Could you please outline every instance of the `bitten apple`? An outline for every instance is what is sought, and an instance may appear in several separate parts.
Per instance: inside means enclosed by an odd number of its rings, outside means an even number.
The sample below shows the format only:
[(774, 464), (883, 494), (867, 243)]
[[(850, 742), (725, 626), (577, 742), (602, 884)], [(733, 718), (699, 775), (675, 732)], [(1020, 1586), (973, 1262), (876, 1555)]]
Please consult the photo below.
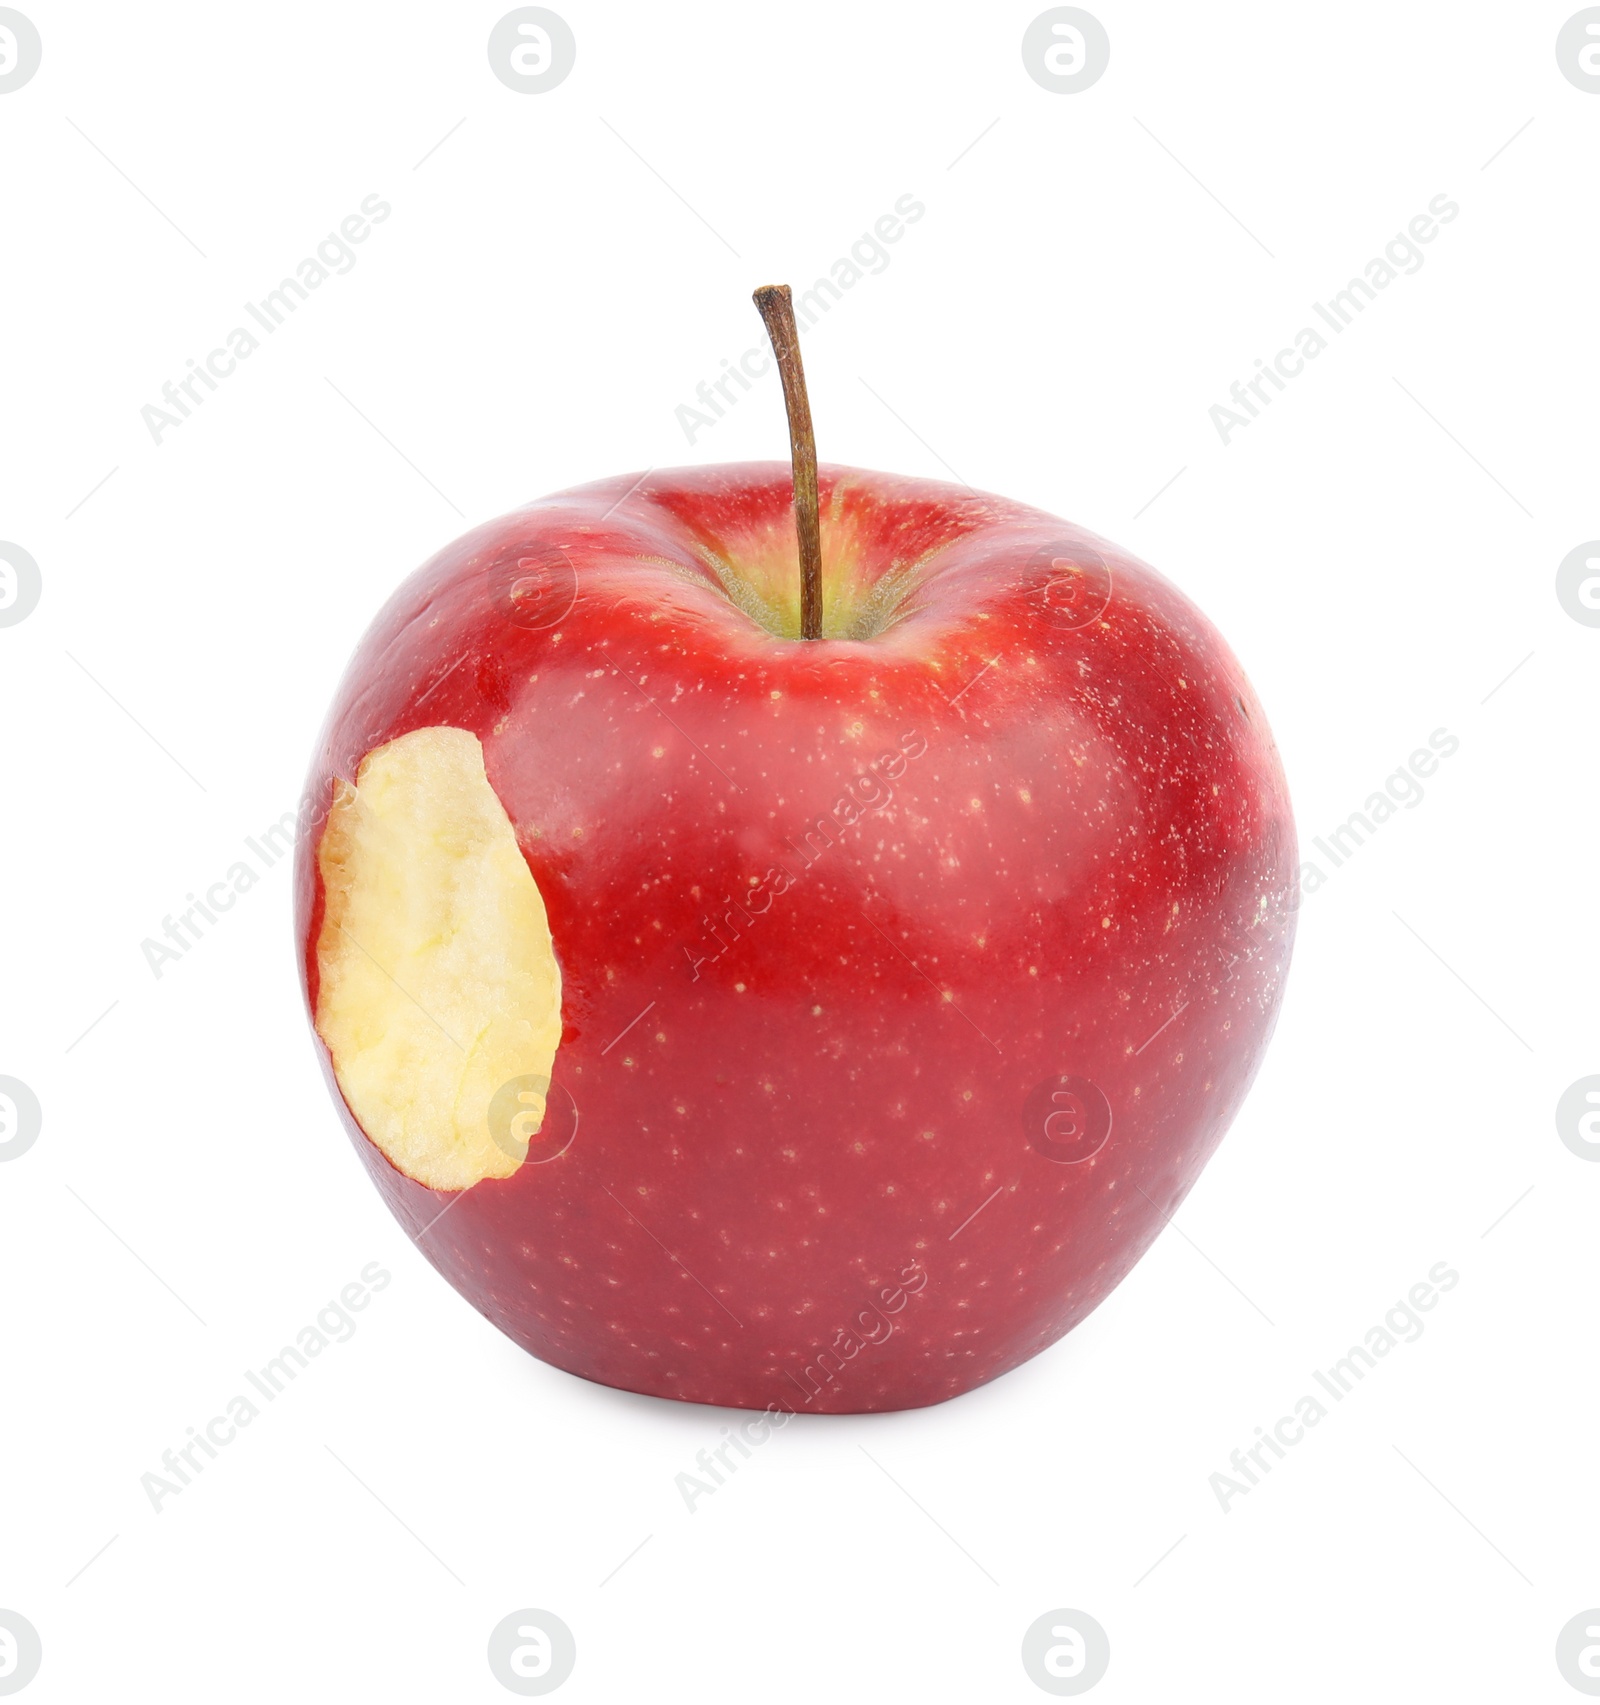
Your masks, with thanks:
[(1122, 1280), (1191, 1186), (1244, 1097), (1274, 1022), (1291, 948), (1296, 850), (1286, 786), (1261, 707), (1219, 634), (1175, 587), (1117, 548), (1041, 511), (961, 487), (831, 466), (816, 472), (819, 576), (804, 612), (794, 505), (804, 468), (749, 463), (618, 477), (548, 498), (472, 531), (416, 572), (377, 618), (340, 686), (310, 777), (297, 877), (299, 950), (318, 1049), (355, 1146), (391, 1208), (432, 1264), (487, 1318), (542, 1360), (601, 1383), (692, 1402), (824, 1412), (934, 1404), (994, 1378), (1061, 1338)]

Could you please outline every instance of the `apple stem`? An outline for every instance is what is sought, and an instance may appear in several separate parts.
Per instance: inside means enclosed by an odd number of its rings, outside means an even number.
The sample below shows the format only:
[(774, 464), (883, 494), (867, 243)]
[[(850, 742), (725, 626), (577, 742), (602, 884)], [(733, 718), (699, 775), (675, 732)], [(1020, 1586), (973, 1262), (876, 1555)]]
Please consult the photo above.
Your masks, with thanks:
[(790, 434), (793, 498), (801, 577), (801, 638), (809, 641), (822, 638), (822, 570), (816, 448), (790, 287), (786, 284), (761, 286), (752, 295), (770, 338), (781, 377)]

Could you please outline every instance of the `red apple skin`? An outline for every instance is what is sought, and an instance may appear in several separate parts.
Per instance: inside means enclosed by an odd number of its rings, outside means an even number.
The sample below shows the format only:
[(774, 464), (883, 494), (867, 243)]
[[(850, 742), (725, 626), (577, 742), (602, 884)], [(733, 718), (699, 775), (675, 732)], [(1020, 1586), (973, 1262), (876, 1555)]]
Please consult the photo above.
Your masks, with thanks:
[[(599, 1383), (678, 1400), (805, 1413), (893, 1410), (938, 1403), (996, 1378), (1060, 1339), (1119, 1284), (1188, 1192), (1246, 1094), (1274, 1024), (1292, 942), (1297, 853), (1287, 789), (1265, 718), (1239, 665), (1205, 617), (1161, 576), (1104, 541), (1037, 510), (957, 486), (841, 468), (821, 470), (824, 538), (855, 537), (864, 580), (936, 550), (898, 620), (874, 639), (802, 642), (774, 637), (729, 602), (698, 551), (737, 557), (753, 537), (793, 542), (787, 465), (719, 465), (609, 480), (547, 498), (468, 533), (406, 581), (362, 640), (336, 697), (310, 777), (297, 866), (297, 935), (307, 1000), (314, 1013), (322, 897), (314, 850), (333, 786), (379, 744), (436, 723), (472, 730), (545, 902), (563, 981), (563, 1025), (545, 1129), (519, 1172), (451, 1195), (396, 1172), (351, 1116), (317, 1045), (352, 1140), (390, 1208), (427, 1258), (486, 1318), (541, 1360)], [(1023, 1116), (1031, 1091), (1061, 1074), (1098, 1084), (1112, 1115), (1110, 1135), (1090, 1159), (1053, 1159)], [(867, 766), (894, 751), (888, 802), (845, 827), (844, 795), (878, 797)], [(1061, 560), (1107, 568), (1088, 577), (1062, 614)], [(527, 614), (529, 566), (570, 561)], [(833, 815), (833, 843), (804, 862), (805, 824)]]

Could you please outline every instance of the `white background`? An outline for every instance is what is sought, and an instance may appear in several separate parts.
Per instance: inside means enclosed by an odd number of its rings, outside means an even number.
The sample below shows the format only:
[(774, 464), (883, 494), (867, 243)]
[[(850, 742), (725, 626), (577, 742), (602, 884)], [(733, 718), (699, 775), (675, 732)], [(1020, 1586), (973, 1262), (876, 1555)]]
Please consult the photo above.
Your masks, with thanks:
[[(1594, 1544), (1594, 1224), (1600, 1176), (1556, 1139), (1557, 1096), (1595, 1070), (1596, 631), (1566, 615), (1553, 591), (1557, 562), (1599, 532), (1594, 319), (1598, 98), (1560, 77), (1553, 44), (1573, 4), (1093, 5), (1113, 44), (1107, 75), (1083, 94), (1046, 93), (1019, 56), (1032, 5), (593, 5), (561, 0), (579, 55), (561, 88), (528, 97), (491, 77), (484, 46), (501, 4), (60, 5), (24, 0), (45, 44), (39, 75), (0, 101), (0, 530), (41, 564), (38, 610), (0, 635), (5, 804), (0, 1070), (31, 1084), (45, 1110), (41, 1140), (0, 1172), (0, 1601), (41, 1631), (45, 1662), (29, 1698), (498, 1700), (487, 1633), (524, 1605), (564, 1617), (579, 1645), (565, 1699), (1030, 1700), (1021, 1634), (1053, 1607), (1090, 1612), (1113, 1643), (1098, 1700), (1566, 1699), (1555, 1635), (1600, 1596)], [(285, 863), (158, 981), (139, 946), (296, 801), (323, 710), (359, 633), (404, 573), (466, 527), (565, 484), (644, 467), (785, 454), (779, 393), (770, 380), (690, 446), (674, 410), (761, 336), (749, 290), (772, 278), (808, 284), (907, 192), (928, 212), (805, 342), (823, 459), (966, 481), (1088, 524), (1163, 569), (1214, 618), (1250, 672), (1284, 752), (1306, 856), (1441, 726), (1460, 751), (1305, 903), (1282, 1022), (1255, 1090), (1202, 1182), (1131, 1278), (1071, 1337), (999, 1383), (931, 1412), (796, 1421), (691, 1516), (673, 1485), (730, 1416), (601, 1390), (530, 1360), (454, 1295), (389, 1219), (327, 1103), (296, 990)], [(158, 1515), (139, 1481), (371, 1260), (395, 1278), (339, 1344)], [(1441, 1259), (1461, 1283), (1263, 1484), (1223, 1513), (1207, 1482)], [(139, 414), (372, 192), (393, 216), (183, 427), (154, 444)], [(1207, 415), (1440, 193), (1461, 214), (1252, 426), (1224, 446)]]

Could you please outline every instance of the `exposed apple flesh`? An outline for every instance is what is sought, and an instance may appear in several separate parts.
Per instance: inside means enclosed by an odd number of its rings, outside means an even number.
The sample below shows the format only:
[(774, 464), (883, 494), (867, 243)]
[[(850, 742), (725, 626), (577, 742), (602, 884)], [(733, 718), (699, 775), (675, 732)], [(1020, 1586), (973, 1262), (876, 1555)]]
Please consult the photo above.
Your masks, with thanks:
[[(1183, 594), (1132, 557), (1045, 512), (950, 485), (825, 466), (820, 475), (825, 637), (799, 641), (790, 467), (769, 463), (630, 475), (552, 497), (470, 532), (419, 570), (375, 621), (339, 690), (308, 785), (309, 832), (300, 851), (298, 913), (308, 998), (357, 1151), (420, 1251), (488, 1318), (544, 1361), (607, 1384), (702, 1403), (840, 1411), (940, 1402), (1013, 1368), (1070, 1330), (1125, 1277), (1193, 1183), (1244, 1097), (1274, 1023), (1291, 943), (1296, 845), (1283, 776), (1260, 706), (1223, 640)], [(554, 1053), (512, 1051), (475, 1081), (549, 1073), (550, 1103), (525, 1166), (472, 1126), (460, 1065), (418, 1006), (466, 1045), (491, 1015), (528, 1024)], [(475, 783), (399, 783), (396, 814), (341, 815), (394, 760), (452, 732), (480, 752), (498, 818)], [(559, 963), (560, 1043), (554, 1043), (554, 987), (534, 939), (502, 926), (511, 862), (485, 820), (512, 834)], [(458, 826), (465, 845), (498, 848), (495, 882), (435, 853)], [(358, 971), (331, 918), (379, 963)]]
[(340, 1089), (363, 1130), (399, 1171), (432, 1189), (455, 1190), (514, 1173), (526, 1158), (526, 1136), (543, 1122), (545, 1096), (529, 1083), (517, 1120), (489, 1121), (493, 1096), (510, 1079), (547, 1080), (560, 1033), (561, 984), (542, 899), (501, 804), (487, 781), (479, 740), (462, 728), (432, 727), (415, 730), (371, 752), (360, 765), (355, 786), (338, 789), (317, 854), (326, 906), (317, 943), (320, 986), (315, 1025), (329, 1051)]

